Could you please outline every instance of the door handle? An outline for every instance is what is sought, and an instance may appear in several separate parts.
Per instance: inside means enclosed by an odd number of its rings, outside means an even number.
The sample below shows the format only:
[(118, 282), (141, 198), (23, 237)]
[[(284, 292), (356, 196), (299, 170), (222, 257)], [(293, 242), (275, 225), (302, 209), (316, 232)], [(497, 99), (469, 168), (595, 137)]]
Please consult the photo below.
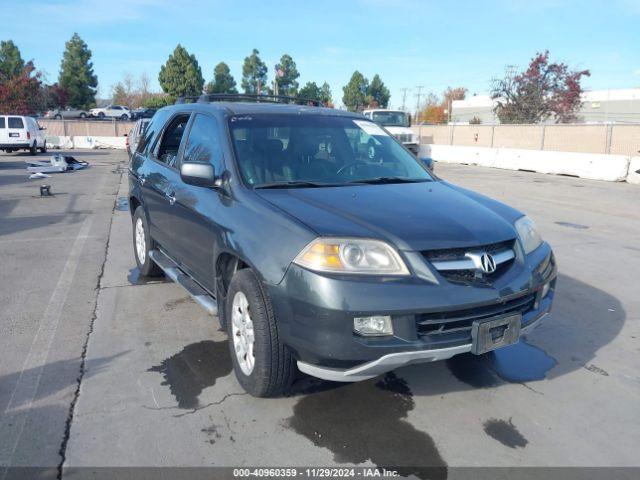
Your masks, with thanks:
[(174, 205), (176, 200), (175, 196), (175, 192), (173, 192), (169, 194), (166, 194), (166, 198), (168, 199), (170, 205)]
[(146, 177), (143, 175), (139, 175), (138, 180), (139, 178), (140, 185), (142, 186), (144, 185), (146, 181)]

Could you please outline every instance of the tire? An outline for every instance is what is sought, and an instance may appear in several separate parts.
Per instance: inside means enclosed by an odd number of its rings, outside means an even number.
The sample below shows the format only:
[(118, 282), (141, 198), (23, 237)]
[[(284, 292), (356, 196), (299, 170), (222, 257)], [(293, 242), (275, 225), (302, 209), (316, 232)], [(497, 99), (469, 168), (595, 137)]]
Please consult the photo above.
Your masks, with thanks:
[(85, 119), (87, 115), (84, 113), (80, 113), (79, 118), (81, 119)]
[(128, 120), (128, 116), (126, 114), (122, 114), (124, 115), (121, 115), (120, 119), (123, 121), (124, 121)]
[(30, 155), (34, 156), (37, 155), (37, 149), (38, 149), (37, 145), (37, 141), (34, 141), (33, 146), (32, 145), (29, 149)]
[[(148, 277), (153, 277), (160, 276), (163, 272), (153, 261), (149, 256), (149, 251), (155, 249), (155, 243), (149, 234), (148, 224), (144, 210), (142, 206), (138, 206), (135, 211), (132, 220), (133, 246), (136, 263), (141, 275)], [(137, 230), (141, 227), (141, 231)], [(140, 244), (137, 243), (140, 239)]]
[(105, 117), (105, 113), (103, 112), (99, 112), (97, 116), (99, 117), (97, 118), (104, 119)]
[(44, 146), (40, 148), (41, 153), (47, 153), (47, 149), (46, 140), (45, 140), (43, 145)]
[(54, 119), (61, 120), (62, 118), (63, 117), (59, 114), (56, 114), (54, 117)]
[[(256, 397), (272, 397), (283, 393), (292, 382), (296, 371), (294, 359), (289, 350), (279, 339), (277, 325), (270, 299), (254, 272), (250, 269), (244, 269), (237, 272), (232, 278), (226, 298), (225, 312), (230, 351), (236, 377), (245, 391)], [(243, 354), (242, 342), (252, 335), (247, 332), (253, 332), (253, 343), (245, 351), (251, 350), (253, 358), (253, 368), (248, 368), (250, 364), (249, 355)]]

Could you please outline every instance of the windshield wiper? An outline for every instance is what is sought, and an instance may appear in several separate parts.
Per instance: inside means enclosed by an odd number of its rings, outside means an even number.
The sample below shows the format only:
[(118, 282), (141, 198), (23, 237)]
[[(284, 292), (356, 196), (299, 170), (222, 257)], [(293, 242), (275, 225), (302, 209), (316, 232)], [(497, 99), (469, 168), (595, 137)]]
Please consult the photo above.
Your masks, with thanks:
[(369, 179), (356, 180), (349, 183), (356, 184), (380, 184), (403, 183), (415, 183), (432, 181), (429, 179), (416, 179), (403, 177), (387, 176), (377, 177)]
[(261, 184), (254, 187), (256, 189), (266, 189), (289, 188), (316, 188), (336, 186), (341, 184), (321, 183), (314, 182), (308, 181), (286, 181), (284, 182), (277, 182)]

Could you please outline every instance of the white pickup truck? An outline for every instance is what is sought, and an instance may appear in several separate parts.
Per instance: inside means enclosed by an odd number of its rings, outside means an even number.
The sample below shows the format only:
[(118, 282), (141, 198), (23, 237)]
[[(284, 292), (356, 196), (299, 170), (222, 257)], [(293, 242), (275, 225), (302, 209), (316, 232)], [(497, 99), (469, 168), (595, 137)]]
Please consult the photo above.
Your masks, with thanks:
[(419, 151), (419, 141), (418, 137), (410, 128), (410, 115), (400, 110), (376, 109), (363, 110), (364, 115), (383, 127), (403, 144), (408, 149), (417, 156)]

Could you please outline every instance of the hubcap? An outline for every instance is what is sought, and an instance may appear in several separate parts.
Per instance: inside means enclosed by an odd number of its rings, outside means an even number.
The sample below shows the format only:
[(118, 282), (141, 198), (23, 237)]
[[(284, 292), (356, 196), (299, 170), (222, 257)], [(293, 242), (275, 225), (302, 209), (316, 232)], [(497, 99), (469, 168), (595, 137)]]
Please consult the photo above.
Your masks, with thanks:
[(241, 292), (237, 292), (233, 298), (232, 309), (232, 330), (234, 349), (238, 363), (243, 373), (248, 376), (252, 373), (255, 364), (254, 351), (254, 332), (253, 323), (251, 317), (249, 304), (245, 294)]
[(145, 233), (143, 223), (141, 218), (136, 219), (135, 231), (135, 235), (136, 251), (138, 259), (141, 265), (145, 263), (146, 256)]

